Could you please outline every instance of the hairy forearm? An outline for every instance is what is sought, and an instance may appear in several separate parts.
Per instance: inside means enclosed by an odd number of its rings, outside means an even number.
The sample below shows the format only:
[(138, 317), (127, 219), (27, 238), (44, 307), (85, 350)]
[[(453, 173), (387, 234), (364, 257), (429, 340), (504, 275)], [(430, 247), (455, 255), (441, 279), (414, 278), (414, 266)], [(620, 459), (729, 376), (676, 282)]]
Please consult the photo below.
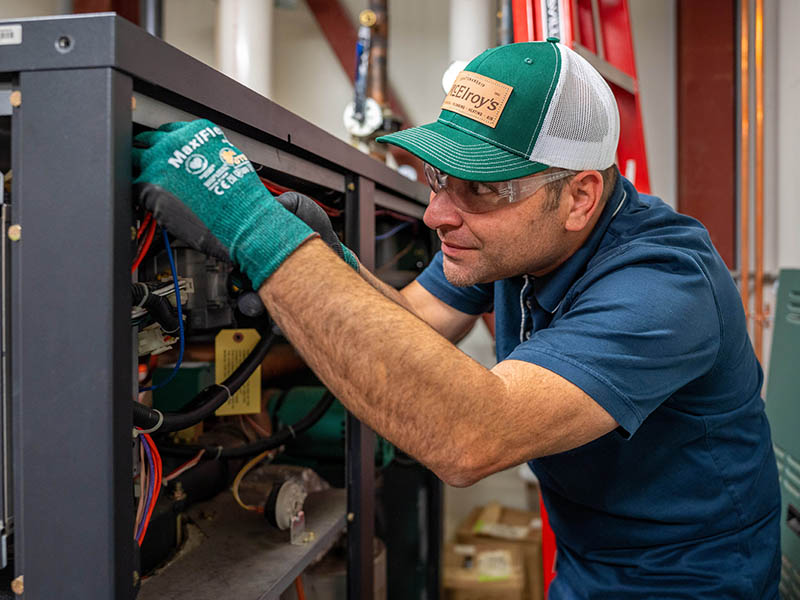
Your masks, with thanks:
[(485, 447), (485, 433), (479, 425), (483, 419), (485, 404), (502, 398), (505, 390), (501, 379), (465, 355), (421, 320), (365, 283), (356, 273), (346, 267), (317, 239), (302, 245), (258, 290), (271, 315), (318, 376), (357, 417), (402, 449), (417, 458), (446, 480), (457, 480), (459, 472), (468, 471), (476, 453)]
[(401, 306), (412, 313), (417, 314), (406, 298), (396, 289), (382, 281), (361, 264), (359, 273), (364, 281), (377, 291), (390, 300)]

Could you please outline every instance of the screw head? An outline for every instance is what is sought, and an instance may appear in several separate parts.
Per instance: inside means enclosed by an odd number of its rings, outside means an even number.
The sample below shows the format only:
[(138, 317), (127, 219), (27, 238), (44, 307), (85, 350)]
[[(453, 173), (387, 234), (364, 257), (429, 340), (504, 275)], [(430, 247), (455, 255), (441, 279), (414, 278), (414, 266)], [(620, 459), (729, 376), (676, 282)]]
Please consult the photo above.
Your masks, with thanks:
[(21, 105), (22, 98), (21, 91), (17, 90), (13, 90), (9, 96), (9, 102), (12, 107), (17, 108)]
[(73, 48), (74, 43), (72, 38), (68, 35), (60, 35), (55, 41), (55, 47), (57, 51), (63, 54), (70, 52)]
[(351, 182), (347, 184), (347, 190), (350, 191), (354, 191), (355, 189), (355, 184)]
[(23, 577), (24, 576), (20, 575), (14, 579), (11, 583), (11, 588), (15, 595), (22, 595), (24, 592), (24, 584)]
[(132, 96), (131, 99), (131, 110), (134, 111), (136, 110), (136, 97)]
[(355, 515), (353, 512), (349, 512), (347, 515), (347, 521), (352, 523), (355, 519)]
[(8, 227), (8, 237), (10, 240), (15, 242), (21, 240), (21, 233), (22, 229), (20, 224), (15, 224)]
[(136, 587), (139, 583), (140, 579), (140, 575), (138, 571), (134, 570), (133, 573), (133, 586)]

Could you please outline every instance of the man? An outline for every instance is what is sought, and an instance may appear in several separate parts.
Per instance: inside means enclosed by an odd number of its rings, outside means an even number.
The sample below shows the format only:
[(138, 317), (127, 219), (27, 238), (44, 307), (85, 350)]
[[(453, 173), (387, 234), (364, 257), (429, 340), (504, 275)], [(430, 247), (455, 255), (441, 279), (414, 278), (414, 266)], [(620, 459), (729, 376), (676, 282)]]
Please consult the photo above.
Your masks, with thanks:
[[(252, 280), (271, 315), (322, 380), (356, 416), (453, 485), (467, 486), (492, 473), (528, 461), (537, 474), (558, 544), (558, 573), (550, 589), (550, 600), (569, 598), (776, 598), (779, 565), (777, 473), (760, 392), (763, 376), (747, 336), (746, 322), (734, 283), (702, 226), (651, 197), (641, 196), (613, 165), (620, 125), (613, 94), (597, 72), (575, 53), (553, 40), (492, 48), (473, 60), (452, 86), (437, 122), (381, 138), (422, 157), (433, 195), (423, 220), (438, 232), (443, 248), (419, 279), (398, 293), (360, 268), (303, 199), (285, 200), (292, 210), (314, 226), (355, 270), (344, 265), (305, 223), (284, 209), (263, 188), (246, 160), (235, 157), (230, 171), (215, 156), (231, 148), (219, 129), (206, 122), (172, 124), (142, 135), (134, 155), (142, 201), (170, 231), (204, 251), (236, 261)], [(498, 365), (487, 371), (452, 345), (492, 306), (496, 312)], [(175, 157), (196, 153), (211, 166), (194, 175)]]

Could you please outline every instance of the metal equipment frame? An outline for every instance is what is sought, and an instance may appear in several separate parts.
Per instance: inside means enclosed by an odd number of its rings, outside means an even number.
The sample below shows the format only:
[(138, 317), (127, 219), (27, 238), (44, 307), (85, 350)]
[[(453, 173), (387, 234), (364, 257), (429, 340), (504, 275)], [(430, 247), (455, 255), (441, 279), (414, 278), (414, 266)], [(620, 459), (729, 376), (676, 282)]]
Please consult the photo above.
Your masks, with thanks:
[[(149, 127), (184, 118), (206, 117), (217, 123), (254, 162), (292, 175), (295, 179), (346, 193), (346, 243), (357, 252), (366, 268), (374, 267), (375, 204), (421, 218), (428, 191), (327, 133), (114, 14), (0, 21), (0, 26), (21, 24), (21, 42), (2, 46), (0, 62), (0, 115), (11, 115), (13, 187), (8, 224), (21, 226), (19, 239), (8, 241), (9, 300), (10, 352), (2, 358), (10, 368), (10, 382), (0, 382), (10, 399), (15, 571), (27, 599), (132, 598), (135, 580), (131, 451), (134, 340), (129, 323), (132, 206), (130, 152), (133, 121)], [(347, 430), (348, 598), (368, 598), (373, 588), (372, 560), (374, 512), (374, 433), (350, 415)]]

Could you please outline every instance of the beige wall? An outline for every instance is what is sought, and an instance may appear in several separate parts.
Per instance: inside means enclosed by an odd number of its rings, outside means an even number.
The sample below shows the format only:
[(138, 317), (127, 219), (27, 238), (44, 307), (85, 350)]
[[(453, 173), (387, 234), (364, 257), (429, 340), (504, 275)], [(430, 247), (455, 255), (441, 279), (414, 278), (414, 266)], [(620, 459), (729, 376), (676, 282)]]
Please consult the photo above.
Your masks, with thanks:
[(8, 19), (61, 14), (66, 10), (63, 0), (3, 0), (0, 4), (0, 19)]

